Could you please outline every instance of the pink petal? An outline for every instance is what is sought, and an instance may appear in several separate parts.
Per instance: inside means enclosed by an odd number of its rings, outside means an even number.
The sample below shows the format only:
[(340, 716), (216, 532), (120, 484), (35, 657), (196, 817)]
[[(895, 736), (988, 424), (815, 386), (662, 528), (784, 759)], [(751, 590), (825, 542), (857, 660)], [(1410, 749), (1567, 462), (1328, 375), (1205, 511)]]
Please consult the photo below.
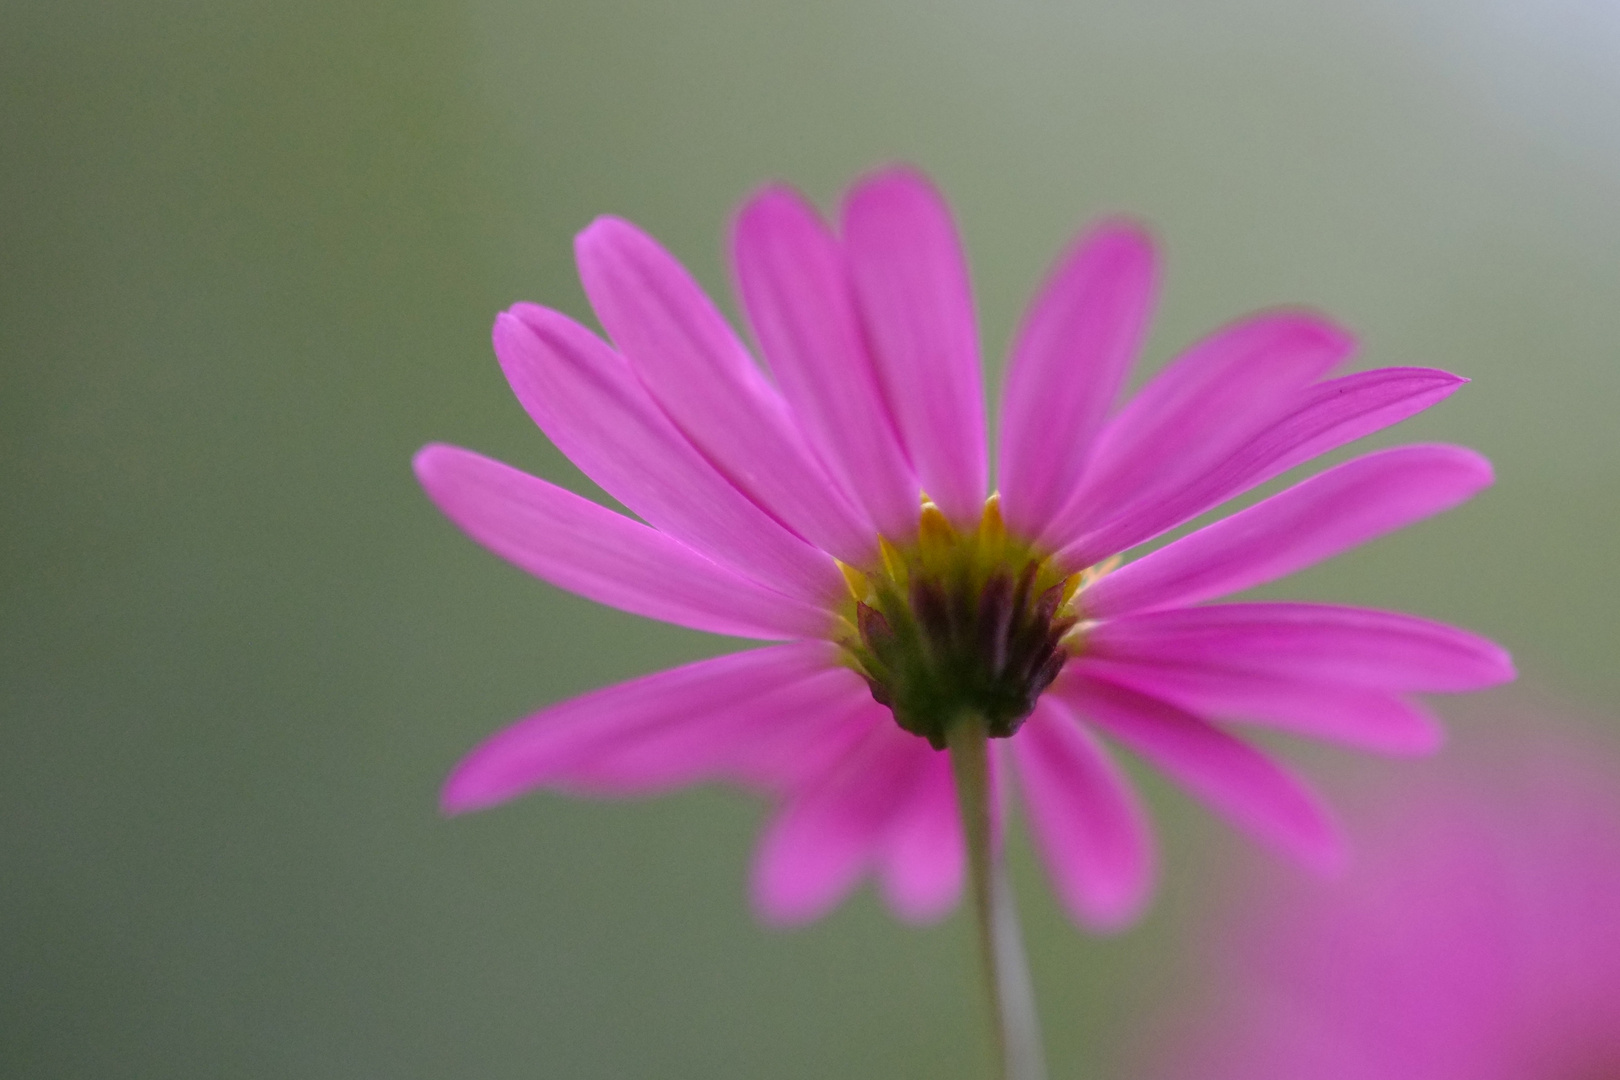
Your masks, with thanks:
[(808, 773), (812, 763), (834, 763), (853, 746), (859, 733), (870, 729), (876, 707), (865, 684), (848, 669), (835, 664), (814, 675), (783, 684), (734, 704), (716, 706), (702, 715), (688, 715), (675, 723), (639, 728), (602, 741), (568, 768), (566, 779), (558, 783), (571, 792), (615, 796), (663, 791), (710, 779), (736, 779), (767, 791), (780, 791)]
[(765, 588), (722, 567), (668, 536), (537, 478), (467, 450), (432, 444), (415, 455), (414, 467), (420, 482), (440, 509), (475, 540), (505, 560), (557, 586), (619, 609), (709, 632), (768, 639), (822, 636), (832, 621), (831, 614)]
[(1071, 543), (1065, 558), (1077, 565), (1089, 565), (1148, 540), (1310, 459), (1402, 420), (1446, 398), (1468, 380), (1444, 372), (1418, 368), (1390, 368), (1354, 374), (1310, 385), (1297, 392), (1281, 417), (1223, 459), (1209, 461), (1205, 470), (1188, 477), (1181, 485), (1145, 502), (1139, 502)]
[(1389, 449), (1346, 462), (1242, 511), (1180, 539), (1100, 579), (1084, 592), (1080, 604), (1089, 617), (1103, 618), (1126, 612), (1189, 605), (1269, 582), (1463, 502), (1492, 481), (1491, 465), (1475, 452), (1456, 446), (1428, 445)]
[(733, 230), (732, 253), (739, 291), (763, 353), (789, 404), (832, 468), (860, 501), (884, 535), (897, 538), (914, 535), (919, 512), (919, 484), (908, 462), (862, 335), (841, 247), (813, 210), (798, 194), (778, 185), (764, 189), (744, 207)]
[(1445, 736), (1438, 720), (1427, 708), (1387, 692), (1290, 678), (1280, 675), (1208, 670), (1174, 665), (1104, 659), (1087, 655), (1075, 661), (1086, 673), (1166, 701), (1195, 714), (1216, 719), (1254, 723), (1375, 752), (1404, 756), (1428, 754), (1439, 748)]
[(856, 296), (885, 394), (895, 413), (900, 433), (924, 489), (950, 519), (965, 527), (978, 523), (987, 491), (983, 393), (976, 324), (966, 263), (947, 206), (925, 178), (911, 169), (891, 168), (864, 179), (847, 195), (843, 215), (843, 233)]
[(645, 391), (626, 362), (596, 337), (561, 314), (522, 303), (497, 319), (493, 333), (495, 350), (514, 392), (536, 423), (587, 476), (651, 525), (744, 574), (816, 606), (840, 595), (844, 587), (833, 560), (780, 526), (709, 465), (672, 425)]
[(1028, 536), (1039, 536), (1079, 486), (1096, 434), (1113, 405), (1130, 364), (1141, 345), (1151, 317), (1156, 290), (1156, 261), (1151, 239), (1141, 228), (1124, 221), (1107, 221), (1087, 231), (1070, 247), (1029, 309), (1010, 358), (1001, 413), (999, 471), (1003, 513), (1014, 530)]
[(1103, 621), (1086, 633), (1085, 654), (1102, 658), (1144, 662), (1206, 670), (1239, 672), (1400, 692), (1461, 692), (1499, 684), (1515, 677), (1509, 654), (1492, 642), (1457, 628), (1399, 613), (1331, 605), (1264, 603), (1230, 604), (1129, 615)]
[(1122, 928), (1138, 916), (1151, 893), (1155, 870), (1154, 845), (1146, 816), (1126, 776), (1100, 745), (1052, 695), (1044, 696), (1011, 743), (1034, 838), (1060, 899), (1078, 923), (1098, 931)]
[(1344, 853), (1338, 832), (1321, 805), (1305, 785), (1256, 749), (1184, 710), (1130, 689), (1066, 669), (1053, 690), (1082, 716), (1136, 752), (1240, 828), (1273, 847), (1322, 871), (1335, 869), (1342, 861)]
[[(802, 716), (830, 698), (836, 701), (855, 677), (838, 666), (836, 646), (826, 642), (800, 642), (737, 653), (676, 668), (598, 690), (551, 707), (503, 729), (468, 754), (451, 773), (441, 794), (441, 807), (453, 814), (494, 805), (544, 785), (566, 786), (607, 753), (672, 728), (713, 723), (716, 715), (747, 715), (765, 722), (782, 710)], [(695, 765), (722, 770), (730, 764), (730, 747), (723, 741), (694, 749), (705, 756), (704, 762), (671, 761), (669, 770), (686, 777)], [(667, 778), (662, 772), (644, 777), (648, 787), (664, 786)]]
[(909, 796), (891, 824), (879, 855), (879, 883), (885, 900), (898, 917), (913, 923), (930, 923), (946, 916), (959, 900), (965, 873), (966, 852), (948, 753), (936, 753), (924, 764)]
[(675, 425), (720, 473), (779, 521), (811, 543), (847, 561), (862, 561), (875, 551), (873, 530), (815, 459), (790, 410), (768, 382), (717, 309), (681, 265), (651, 238), (623, 220), (605, 217), (595, 222), (576, 239), (576, 255), (584, 287), (604, 328)]
[(824, 773), (859, 745), (875, 726), (895, 726), (891, 712), (873, 700), (868, 686), (845, 667), (839, 670), (845, 681), (835, 701), (817, 715), (807, 715), (791, 724), (778, 723), (767, 717), (763, 723), (749, 722), (747, 729), (732, 733), (733, 745), (727, 756), (727, 777), (773, 795), (799, 790)]
[(1348, 357), (1355, 345), (1349, 334), (1318, 316), (1294, 311), (1257, 315), (1225, 329), (1199, 343), (1150, 381), (1099, 436), (1085, 481), (1043, 535), (1045, 545), (1060, 548), (1142, 504), (1162, 499), (1225, 458), (1288, 412), (1299, 391)]
[(774, 924), (792, 924), (813, 920), (828, 912), (850, 892), (873, 863), (890, 827), (935, 753), (924, 741), (891, 724), (872, 726), (865, 741), (825, 775), (793, 796), (769, 824), (756, 854), (752, 888), (756, 909), (762, 918)]

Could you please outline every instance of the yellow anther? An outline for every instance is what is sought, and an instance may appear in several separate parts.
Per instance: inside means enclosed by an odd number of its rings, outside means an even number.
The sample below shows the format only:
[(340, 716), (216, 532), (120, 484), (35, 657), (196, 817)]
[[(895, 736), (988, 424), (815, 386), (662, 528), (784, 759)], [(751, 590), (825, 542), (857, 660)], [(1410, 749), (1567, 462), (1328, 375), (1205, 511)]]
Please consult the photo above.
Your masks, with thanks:
[(1060, 609), (1068, 606), (1079, 591), (1084, 581), (1085, 571), (1073, 574), (1063, 580), (1063, 588)]
[(986, 499), (978, 519), (952, 520), (925, 494), (919, 504), (916, 530), (894, 539), (877, 536), (877, 557), (856, 566), (838, 564), (851, 596), (838, 607), (836, 630), (847, 664), (868, 682), (874, 700), (891, 711), (900, 727), (942, 749), (947, 743), (947, 729), (967, 712), (979, 717), (992, 737), (1010, 737), (1033, 709), (1067, 659), (1085, 646), (1081, 634), (1070, 632), (1079, 619), (1072, 602), (1096, 572), (1070, 574), (1036, 544), (1008, 529), (998, 494)]
[(919, 542), (925, 561), (930, 561), (949, 552), (956, 545), (956, 531), (940, 509), (930, 501), (922, 507), (919, 523)]
[(908, 579), (905, 559), (901, 551), (880, 534), (879, 539), (880, 554), (885, 574), (900, 588), (905, 588)]
[(858, 642), (860, 638), (859, 632), (854, 622), (844, 615), (835, 615), (834, 624), (829, 636), (836, 640), (847, 642)]
[(1000, 510), (1000, 494), (995, 492), (986, 502), (978, 532), (978, 537), (981, 566), (993, 566), (1000, 563), (1005, 553), (1007, 536), (1005, 523)]
[(862, 571), (841, 561), (837, 561), (837, 565), (843, 576), (851, 596), (855, 601), (866, 601), (871, 593), (870, 581)]

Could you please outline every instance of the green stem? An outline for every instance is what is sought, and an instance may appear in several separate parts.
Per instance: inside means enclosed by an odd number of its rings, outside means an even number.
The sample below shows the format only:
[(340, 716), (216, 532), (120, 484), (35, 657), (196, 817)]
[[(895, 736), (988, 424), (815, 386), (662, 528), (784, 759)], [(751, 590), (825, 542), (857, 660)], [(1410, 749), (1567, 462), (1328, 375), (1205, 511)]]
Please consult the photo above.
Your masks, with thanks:
[(1046, 1075), (1032, 986), (1012, 893), (993, 834), (988, 762), (988, 740), (982, 720), (966, 717), (950, 727), (947, 738), (968, 851), (970, 878), (988, 995), (996, 1033), (1001, 1080), (1045, 1080)]

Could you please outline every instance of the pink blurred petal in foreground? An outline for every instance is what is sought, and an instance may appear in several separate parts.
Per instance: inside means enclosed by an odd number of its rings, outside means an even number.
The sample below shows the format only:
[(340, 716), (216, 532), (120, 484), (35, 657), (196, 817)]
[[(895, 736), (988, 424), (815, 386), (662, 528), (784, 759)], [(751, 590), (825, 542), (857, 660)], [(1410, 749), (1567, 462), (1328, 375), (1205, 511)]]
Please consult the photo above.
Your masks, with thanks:
[(1147, 1075), (1164, 1080), (1600, 1080), (1620, 1069), (1620, 841), (1620, 758), (1613, 747), (1540, 714), (1500, 714), (1489, 717), (1489, 732), (1437, 769), (1372, 786), (1357, 799), (1350, 819), (1362, 852), (1351, 875), (1329, 888), (1260, 871), (1244, 877), (1224, 917), (1209, 926), (1212, 962), (1207, 1003), (1190, 1011), (1170, 1033), (1153, 1037), (1161, 1061)]

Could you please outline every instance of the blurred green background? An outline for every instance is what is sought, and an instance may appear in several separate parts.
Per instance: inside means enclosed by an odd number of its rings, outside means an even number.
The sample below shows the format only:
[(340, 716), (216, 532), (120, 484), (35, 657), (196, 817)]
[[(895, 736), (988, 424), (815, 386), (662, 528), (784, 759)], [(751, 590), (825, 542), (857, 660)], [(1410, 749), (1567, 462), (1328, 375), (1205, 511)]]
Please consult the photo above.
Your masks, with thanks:
[[(757, 182), (784, 176), (824, 201), (871, 164), (907, 158), (932, 171), (954, 202), (971, 250), (992, 371), (1024, 299), (1067, 234), (1102, 210), (1146, 216), (1167, 244), (1169, 285), (1148, 364), (1237, 313), (1285, 300), (1322, 306), (1364, 334), (1364, 365), (1429, 364), (1473, 376), (1475, 385), (1398, 434), (1479, 446), (1499, 465), (1499, 486), (1471, 505), (1271, 589), (1274, 594), (1395, 606), (1468, 625), (1509, 643), (1532, 679), (1599, 706), (1616, 693), (1614, 535), (1620, 522), (1620, 13), (1611, 5), (1544, 0), (1084, 4), (1003, 0), (856, 3), (197, 2), (9, 1), (0, 12), (0, 348), (3, 359), (0, 602), (0, 1074), (10, 1077), (980, 1077), (987, 1059), (969, 928), (960, 915), (935, 930), (899, 926), (865, 893), (823, 923), (789, 934), (754, 925), (743, 886), (761, 807), (729, 791), (701, 790), (649, 803), (580, 803), (543, 795), (471, 819), (440, 820), (435, 787), (458, 755), (500, 724), (563, 696), (730, 646), (581, 602), (521, 575), (458, 535), (415, 489), (407, 460), (428, 439), (460, 442), (589, 491), (519, 410), (487, 347), (492, 315), (521, 297), (587, 314), (571, 265), (570, 236), (599, 212), (621, 213), (656, 233), (717, 291), (728, 210)], [(1167, 841), (1164, 890), (1147, 922), (1119, 939), (1088, 939), (1062, 920), (1026, 847), (1012, 850), (1055, 1076), (1124, 1076), (1160, 999), (1182, 980), (1178, 931), (1235, 841), (1150, 778)]]

